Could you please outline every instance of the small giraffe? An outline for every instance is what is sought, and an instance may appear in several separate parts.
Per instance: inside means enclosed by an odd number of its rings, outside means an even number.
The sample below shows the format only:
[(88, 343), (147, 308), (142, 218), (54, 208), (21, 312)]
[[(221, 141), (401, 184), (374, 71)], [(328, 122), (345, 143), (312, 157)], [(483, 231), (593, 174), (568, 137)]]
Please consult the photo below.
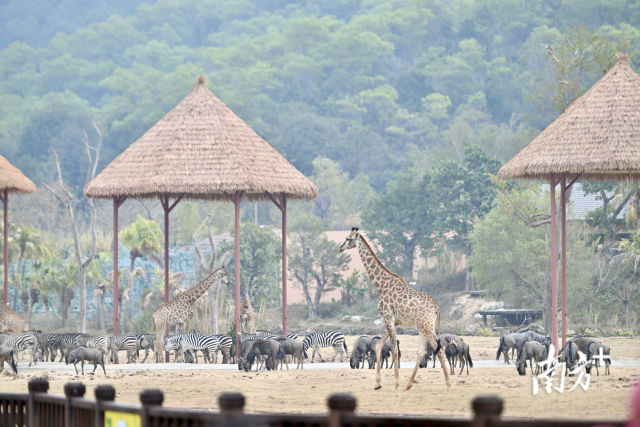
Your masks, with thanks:
[[(427, 344), (434, 348), (443, 370), (447, 387), (451, 386), (443, 352), (439, 351), (442, 346), (436, 334), (436, 322), (439, 330), (440, 316), (440, 310), (434, 299), (428, 294), (412, 290), (403, 279), (386, 268), (375, 254), (369, 244), (359, 232), (358, 228), (352, 228), (351, 232), (339, 249), (340, 253), (351, 248), (357, 248), (369, 277), (379, 291), (381, 296), (378, 308), (383, 317), (386, 328), (376, 347), (376, 360), (381, 361), (381, 350), (388, 336), (391, 343), (396, 343), (396, 325), (417, 325), (420, 337), (419, 354), (412, 374), (404, 390), (409, 390), (412, 386), (420, 363), (427, 353)], [(395, 380), (395, 391), (399, 387), (398, 353), (397, 346), (393, 345), (392, 351)], [(376, 363), (376, 381), (375, 390), (380, 389), (381, 385), (380, 363)]]
[(179, 294), (172, 300), (167, 303), (160, 304), (153, 313), (153, 318), (156, 330), (154, 342), (154, 351), (156, 359), (156, 363), (163, 363), (162, 351), (163, 335), (167, 326), (176, 325), (182, 325), (181, 332), (186, 333), (191, 319), (193, 315), (193, 305), (207, 290), (216, 280), (224, 280), (228, 286), (229, 282), (224, 266), (213, 272), (199, 284), (188, 290)]
[(251, 305), (250, 300), (248, 295), (246, 295), (243, 301), (240, 317), (241, 323), (241, 330), (243, 334), (255, 334), (255, 328), (254, 311)]
[(0, 331), (9, 331), (14, 334), (20, 334), (24, 331), (29, 330), (29, 327), (27, 322), (25, 316), (16, 312), (7, 305), (0, 301)]

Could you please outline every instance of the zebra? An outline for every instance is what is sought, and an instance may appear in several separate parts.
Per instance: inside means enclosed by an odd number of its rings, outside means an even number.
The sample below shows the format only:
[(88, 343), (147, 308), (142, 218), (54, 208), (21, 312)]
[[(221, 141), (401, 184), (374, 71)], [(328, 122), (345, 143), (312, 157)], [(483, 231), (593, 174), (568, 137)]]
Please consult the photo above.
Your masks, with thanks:
[[(233, 340), (229, 335), (225, 334), (218, 334), (212, 336), (215, 337), (219, 340), (219, 348), (223, 355), (223, 359), (222, 363), (225, 364), (231, 363), (231, 359), (233, 356), (232, 352)], [(212, 362), (217, 364), (218, 356), (217, 349), (213, 357), (214, 361)]]
[(148, 356), (150, 348), (152, 351), (154, 348), (154, 341), (155, 337), (154, 335), (146, 334), (142, 334), (144, 335), (139, 335), (138, 342), (138, 348), (142, 350), (142, 349), (145, 350), (145, 355), (141, 363), (145, 362)]
[(3, 334), (0, 338), (0, 345), (3, 345), (11, 349), (17, 353), (26, 350), (30, 353), (30, 360), (29, 367), (33, 364), (37, 364), (37, 360), (34, 356), (40, 347), (34, 334), (23, 334), (17, 335)]
[(321, 348), (332, 346), (335, 352), (332, 362), (334, 362), (338, 353), (340, 353), (340, 362), (342, 362), (344, 353), (342, 348), (344, 347), (344, 351), (348, 352), (344, 334), (340, 331), (330, 331), (326, 332), (314, 332), (304, 338), (303, 343), (303, 352), (312, 347), (313, 351), (311, 359), (311, 363), (314, 363), (315, 353), (318, 352), (322, 362), (324, 361), (319, 350)]
[(126, 335), (122, 336), (118, 335), (110, 338), (110, 343), (109, 347), (111, 351), (110, 360), (113, 363), (118, 363), (118, 352), (123, 350), (127, 350), (127, 363), (135, 363), (136, 359), (137, 343), (137, 337), (134, 335)]
[(54, 344), (59, 342), (61, 335), (53, 333), (44, 333), (40, 332), (40, 333), (35, 334), (37, 340), (41, 351), (37, 355), (38, 361), (42, 361), (49, 360), (51, 355), (51, 361), (55, 360), (55, 355), (57, 352), (57, 346)]
[(180, 349), (181, 353), (191, 352), (197, 364), (197, 355), (194, 350), (202, 350), (200, 351), (208, 350), (209, 354), (212, 355), (216, 354), (220, 348), (220, 341), (217, 337), (204, 335), (189, 334), (182, 337), (180, 341)]
[(262, 340), (265, 339), (277, 339), (279, 335), (271, 334), (270, 332), (266, 331), (258, 331), (257, 333), (253, 334), (246, 334), (240, 333), (240, 342), (242, 343), (246, 341)]
[(84, 341), (88, 338), (88, 334), (78, 333), (66, 333), (61, 335), (57, 348), (60, 352), (61, 356), (59, 361), (62, 362), (68, 352), (78, 345), (84, 344)]
[[(190, 334), (179, 334), (167, 337), (163, 337), (163, 347), (165, 352), (174, 351), (174, 363), (181, 362), (185, 362), (181, 348), (181, 342), (183, 338)], [(192, 359), (190, 354), (188, 358)]]
[(103, 354), (103, 359), (105, 359), (109, 351), (110, 345), (110, 339), (105, 336), (100, 336), (96, 337), (91, 337), (85, 340), (84, 345), (88, 348), (92, 348), (100, 350)]

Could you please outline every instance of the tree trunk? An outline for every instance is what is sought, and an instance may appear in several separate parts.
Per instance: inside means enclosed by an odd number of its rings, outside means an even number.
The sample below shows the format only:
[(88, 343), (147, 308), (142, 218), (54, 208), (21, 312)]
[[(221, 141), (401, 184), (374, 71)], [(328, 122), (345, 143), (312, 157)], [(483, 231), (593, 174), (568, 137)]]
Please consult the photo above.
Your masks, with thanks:
[(210, 319), (209, 318), (210, 333), (214, 335), (219, 333), (219, 320), (218, 311), (219, 303), (220, 281), (215, 281), (208, 293), (208, 299)]
[(316, 304), (310, 303), (308, 307), (309, 311), (309, 319), (313, 319), (317, 317), (317, 306), (314, 305)]
[(100, 330), (102, 332), (106, 332), (105, 318), (104, 301), (104, 296), (102, 293), (99, 297), (99, 310)]
[(588, 303), (588, 310), (587, 323), (587, 327), (591, 327), (591, 320), (592, 314), (593, 302), (591, 299)]
[(84, 266), (81, 266), (78, 271), (79, 285), (79, 307), (78, 330), (81, 333), (86, 333), (86, 295), (87, 291), (86, 284), (86, 270)]
[(629, 328), (630, 328), (630, 322), (629, 309), (628, 305), (629, 301), (627, 300), (623, 300), (623, 302), (625, 310), (625, 315), (626, 327)]

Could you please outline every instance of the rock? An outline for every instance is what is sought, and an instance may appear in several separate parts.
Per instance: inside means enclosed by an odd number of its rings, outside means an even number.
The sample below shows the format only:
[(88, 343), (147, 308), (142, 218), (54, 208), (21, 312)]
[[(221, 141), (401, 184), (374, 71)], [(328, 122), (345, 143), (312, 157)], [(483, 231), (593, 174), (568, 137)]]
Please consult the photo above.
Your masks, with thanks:
[(472, 317), (479, 319), (481, 319), (484, 317), (481, 314), (477, 313)]
[(377, 319), (372, 323), (377, 326), (381, 326), (385, 324), (384, 323), (382, 319)]
[(487, 302), (482, 305), (480, 309), (480, 311), (486, 311), (497, 310), (503, 308), (504, 308), (504, 302), (500, 301), (490, 301), (492, 302)]
[(363, 316), (351, 316), (351, 322), (353, 322), (357, 323), (361, 322), (363, 318), (361, 317)]

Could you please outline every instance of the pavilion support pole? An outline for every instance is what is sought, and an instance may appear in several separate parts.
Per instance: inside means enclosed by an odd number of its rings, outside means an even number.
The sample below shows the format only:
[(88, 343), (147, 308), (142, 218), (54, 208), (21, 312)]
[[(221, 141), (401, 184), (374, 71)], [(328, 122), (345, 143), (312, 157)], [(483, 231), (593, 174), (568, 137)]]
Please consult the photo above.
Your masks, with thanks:
[(4, 189), (3, 195), (4, 215), (4, 220), (3, 218), (4, 226), (4, 252), (3, 256), (4, 260), (4, 303), (8, 305), (9, 304), (8, 289), (8, 275), (9, 271), (8, 258), (8, 189)]
[(555, 189), (556, 183), (554, 173), (550, 173), (550, 209), (551, 231), (551, 280), (552, 296), (551, 301), (552, 329), (551, 333), (553, 346), (555, 347), (556, 355), (558, 351), (557, 316), (557, 263), (556, 240), (556, 222)]
[(119, 319), (118, 308), (119, 290), (118, 255), (118, 215), (119, 201), (116, 196), (113, 201), (113, 300), (113, 332), (114, 336), (119, 334)]
[[(170, 196), (167, 194), (159, 194), (158, 197), (159, 198), (164, 211), (164, 257), (165, 289), (165, 303), (169, 303), (170, 276), (169, 253), (169, 214), (186, 194), (180, 195), (170, 206)], [(169, 353), (165, 351), (165, 360), (167, 364), (169, 361)], [(165, 336), (169, 336), (169, 325), (167, 324), (165, 331)], [(189, 331), (181, 331), (181, 333), (186, 333)]]
[(283, 335), (287, 333), (287, 251), (287, 229), (286, 225), (287, 215), (287, 201), (286, 194), (283, 193), (281, 197), (282, 223), (282, 306), (283, 328)]
[(560, 200), (561, 208), (561, 310), (562, 332), (562, 346), (564, 346), (566, 342), (567, 309), (566, 304), (566, 194), (567, 186), (566, 177), (561, 180), (561, 202)]
[(234, 195), (235, 215), (235, 252), (234, 256), (235, 260), (235, 319), (236, 341), (236, 354), (239, 355), (240, 347), (240, 334), (239, 336), (240, 328), (240, 212), (241, 192), (237, 190)]

